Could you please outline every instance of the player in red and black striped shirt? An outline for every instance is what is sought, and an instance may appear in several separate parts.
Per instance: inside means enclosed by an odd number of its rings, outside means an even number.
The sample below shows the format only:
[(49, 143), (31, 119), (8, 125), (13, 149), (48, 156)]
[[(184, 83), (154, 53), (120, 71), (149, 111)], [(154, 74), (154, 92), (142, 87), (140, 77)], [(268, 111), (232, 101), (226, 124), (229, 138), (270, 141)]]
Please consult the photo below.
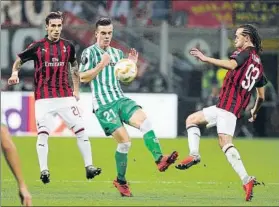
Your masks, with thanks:
[[(42, 39), (33, 43), (25, 50), (19, 54), (13, 66), (13, 71), (11, 76), (7, 82), (11, 85), (19, 83), (18, 73), (22, 64), (33, 59), (35, 69), (34, 74), (35, 96), (35, 114), (38, 134), (37, 149), (41, 173), (41, 179), (44, 184), (50, 182), (49, 176), (50, 176), (47, 162), (48, 154), (48, 139), (52, 124), (52, 119), (55, 115), (59, 115), (67, 125), (76, 135), (78, 139), (78, 145), (84, 160), (86, 171), (86, 175), (87, 179), (91, 179), (95, 176), (101, 173), (101, 169), (93, 167), (92, 160), (91, 146), (88, 137), (85, 132), (83, 121), (79, 113), (77, 102), (79, 98), (79, 81), (78, 62), (77, 64), (75, 49), (72, 43), (60, 37), (62, 29), (63, 19), (61, 12), (51, 12), (46, 18), (46, 27), (47, 35)], [(69, 82), (69, 70), (72, 74), (73, 86), (73, 91)]]
[(186, 169), (200, 162), (199, 148), (200, 132), (198, 125), (207, 124), (208, 127), (213, 126), (217, 126), (217, 130), (219, 138), (219, 144), (226, 156), (228, 160), (242, 181), (246, 196), (245, 198), (247, 202), (252, 199), (254, 185), (257, 184), (255, 177), (249, 176), (240, 158), (239, 153), (232, 143), (237, 118), (239, 118), (241, 113), (247, 106), (250, 99), (253, 88), (256, 88), (257, 92), (257, 99), (254, 107), (251, 111), (251, 117), (248, 121), (253, 122), (256, 118), (257, 113), (264, 99), (264, 86), (267, 82), (263, 72), (263, 68), (259, 54), (262, 50), (261, 45), (261, 39), (256, 28), (251, 25), (242, 25), (237, 30), (235, 34), (235, 46), (237, 51), (233, 53), (229, 60), (223, 60), (211, 58), (206, 56), (196, 48), (193, 48), (189, 53), (203, 61), (224, 68), (228, 70), (222, 86), (217, 105), (212, 106), (205, 108), (201, 111), (196, 112), (190, 115), (186, 120), (186, 126), (188, 134), (188, 140), (190, 152), (190, 155), (178, 165), (175, 167), (179, 169)]

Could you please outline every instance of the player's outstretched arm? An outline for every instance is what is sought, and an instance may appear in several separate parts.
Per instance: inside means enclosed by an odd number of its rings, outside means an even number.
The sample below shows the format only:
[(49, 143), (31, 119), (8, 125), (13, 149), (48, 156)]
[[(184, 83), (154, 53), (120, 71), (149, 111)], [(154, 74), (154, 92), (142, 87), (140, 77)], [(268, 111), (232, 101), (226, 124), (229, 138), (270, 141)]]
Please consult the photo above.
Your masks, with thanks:
[(251, 118), (249, 120), (250, 122), (254, 122), (257, 116), (257, 114), (262, 105), (263, 101), (264, 103), (265, 97), (265, 91), (264, 87), (258, 87), (260, 88), (256, 88), (257, 94), (257, 96), (254, 107), (251, 110)]
[(95, 78), (101, 70), (102, 70), (108, 65), (110, 61), (110, 57), (108, 53), (104, 53), (101, 60), (96, 66), (95, 68), (91, 69), (88, 70), (84, 72), (80, 72), (80, 81), (85, 83), (89, 82), (94, 79), (95, 79)]
[(25, 206), (30, 206), (32, 205), (31, 196), (27, 189), (27, 187), (25, 184), (22, 173), (20, 164), (19, 155), (18, 155), (16, 147), (11, 138), (8, 130), (6, 126), (1, 125), (1, 145), (4, 155), (5, 158), (9, 166), (17, 181), (19, 190), (19, 194), (21, 199), (21, 203)]
[(196, 48), (194, 48), (190, 50), (190, 54), (204, 62), (206, 62), (215, 65), (215, 66), (224, 68), (230, 70), (234, 70), (238, 65), (236, 61), (234, 59), (226, 60), (217, 59), (206, 56), (199, 50)]

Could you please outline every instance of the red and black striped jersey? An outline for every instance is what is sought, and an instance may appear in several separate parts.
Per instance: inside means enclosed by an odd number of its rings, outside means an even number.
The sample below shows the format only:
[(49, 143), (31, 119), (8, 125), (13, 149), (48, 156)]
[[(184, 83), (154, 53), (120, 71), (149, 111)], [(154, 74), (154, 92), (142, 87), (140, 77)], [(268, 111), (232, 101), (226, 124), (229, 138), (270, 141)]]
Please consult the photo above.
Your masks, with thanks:
[(22, 52), (18, 55), (21, 60), (22, 64), (30, 60), (34, 60), (34, 66), (35, 70), (34, 73), (35, 99), (55, 98), (60, 97), (66, 97), (73, 96), (73, 92), (69, 83), (69, 72), (70, 68), (68, 65), (69, 62), (73, 64), (76, 60), (76, 56), (75, 49), (72, 43), (67, 40), (61, 38), (57, 41), (53, 42), (46, 37), (38, 41), (32, 43)]
[(242, 51), (238, 51), (234, 52), (230, 59), (236, 60), (238, 66), (233, 70), (229, 70), (226, 75), (220, 92), (219, 99), (217, 106), (218, 107), (228, 111), (234, 114), (239, 118), (241, 113), (247, 106), (249, 102), (252, 92), (253, 87), (262, 87), (268, 82), (264, 75), (263, 66), (260, 58), (256, 51), (252, 46)]

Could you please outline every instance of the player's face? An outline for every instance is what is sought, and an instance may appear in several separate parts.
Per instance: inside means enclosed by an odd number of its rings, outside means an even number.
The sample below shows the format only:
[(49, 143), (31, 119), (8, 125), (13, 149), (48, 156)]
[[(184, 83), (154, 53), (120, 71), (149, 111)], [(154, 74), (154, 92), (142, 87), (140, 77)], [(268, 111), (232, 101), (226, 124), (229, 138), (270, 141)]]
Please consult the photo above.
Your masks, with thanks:
[(112, 38), (113, 32), (113, 26), (111, 23), (110, 25), (104, 26), (98, 26), (97, 31), (96, 29), (96, 33), (97, 43), (98, 43), (100, 47), (104, 48), (109, 46)]
[(248, 36), (244, 36), (243, 33), (244, 28), (243, 30), (243, 28), (239, 28), (239, 30), (238, 28), (235, 34), (235, 47), (239, 49), (243, 48), (246, 42), (247, 43), (249, 41)]
[(62, 28), (62, 20), (60, 19), (51, 19), (50, 18), (48, 26), (47, 24), (46, 26), (46, 30), (48, 34), (48, 36), (51, 40), (55, 40), (54, 41), (59, 39), (61, 34)]

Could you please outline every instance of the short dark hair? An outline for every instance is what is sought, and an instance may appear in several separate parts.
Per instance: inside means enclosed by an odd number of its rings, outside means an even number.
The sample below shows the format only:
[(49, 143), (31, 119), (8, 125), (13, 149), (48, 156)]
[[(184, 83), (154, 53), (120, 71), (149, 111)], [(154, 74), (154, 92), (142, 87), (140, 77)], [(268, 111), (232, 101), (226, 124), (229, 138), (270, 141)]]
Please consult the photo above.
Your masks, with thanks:
[(62, 12), (58, 11), (56, 12), (50, 12), (47, 16), (45, 20), (46, 25), (50, 24), (49, 23), (49, 20), (54, 19), (61, 19), (63, 22), (63, 19)]
[(239, 28), (243, 28), (243, 32), (242, 33), (245, 37), (247, 34), (250, 38), (252, 42), (256, 49), (257, 53), (263, 52), (262, 51), (262, 45), (261, 38), (259, 34), (257, 28), (250, 24), (245, 24), (240, 26), (239, 27)]
[(95, 25), (95, 27), (97, 30), (99, 26), (107, 26), (111, 24), (112, 24), (112, 20), (110, 18), (106, 17), (101, 17), (103, 18), (98, 19)]

